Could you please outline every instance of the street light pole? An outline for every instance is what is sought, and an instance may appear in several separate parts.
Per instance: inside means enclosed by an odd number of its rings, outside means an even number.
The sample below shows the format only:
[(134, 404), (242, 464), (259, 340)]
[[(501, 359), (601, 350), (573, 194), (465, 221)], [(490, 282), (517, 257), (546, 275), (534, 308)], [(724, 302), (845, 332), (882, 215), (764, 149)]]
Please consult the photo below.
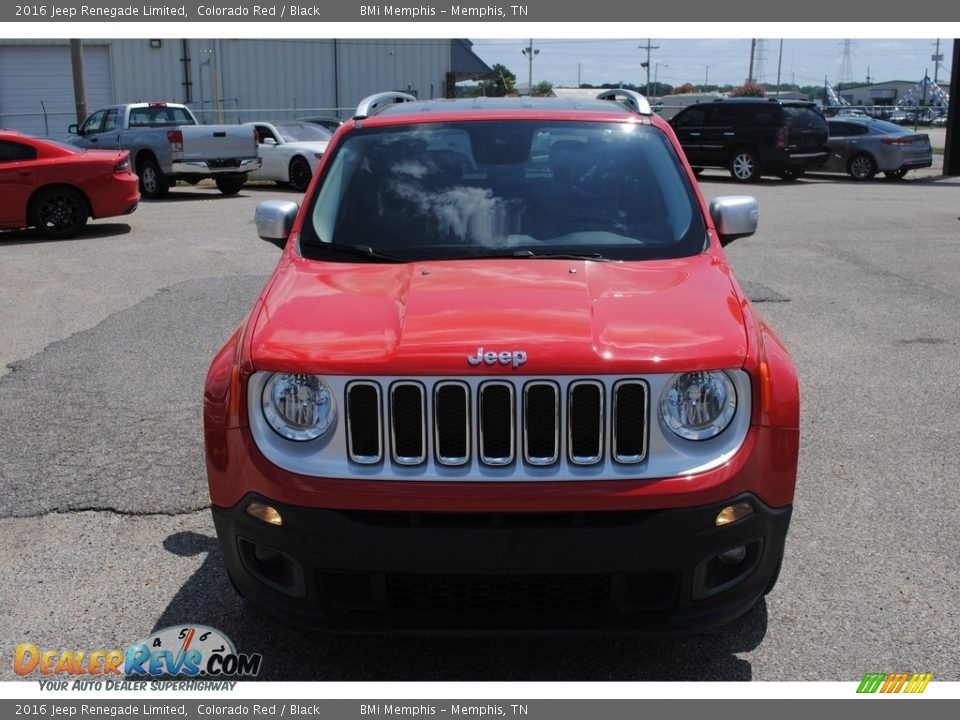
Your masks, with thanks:
[[(660, 94), (658, 80), (658, 74), (659, 66), (669, 67), (668, 63), (664, 63), (654, 62), (655, 67), (654, 80), (653, 91), (659, 98)], [(649, 98), (649, 92), (648, 95)]]
[(539, 53), (539, 49), (534, 49), (532, 45), (533, 41), (531, 37), (528, 47), (522, 49), (522, 53), (528, 57), (528, 95), (532, 95), (532, 69), (533, 57)]

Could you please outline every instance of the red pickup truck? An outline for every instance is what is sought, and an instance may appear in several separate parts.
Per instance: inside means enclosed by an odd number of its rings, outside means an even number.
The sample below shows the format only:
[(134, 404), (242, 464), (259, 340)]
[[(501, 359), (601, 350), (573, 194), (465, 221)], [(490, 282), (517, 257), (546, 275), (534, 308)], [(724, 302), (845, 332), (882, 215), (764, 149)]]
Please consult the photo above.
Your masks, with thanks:
[(718, 625), (743, 613), (771, 589), (780, 570), (796, 481), (799, 428), (798, 377), (784, 345), (751, 307), (726, 258), (722, 246), (757, 229), (757, 201), (741, 195), (705, 202), (673, 132), (637, 93), (615, 89), (590, 102), (521, 98), (416, 101), (403, 93), (384, 93), (365, 99), (329, 147), (302, 203), (267, 201), (256, 208), (258, 235), (284, 248), (278, 264), (257, 302), (210, 366), (204, 398), (206, 457), (213, 516), (231, 581), (255, 606), (286, 623), (367, 632), (691, 632)]

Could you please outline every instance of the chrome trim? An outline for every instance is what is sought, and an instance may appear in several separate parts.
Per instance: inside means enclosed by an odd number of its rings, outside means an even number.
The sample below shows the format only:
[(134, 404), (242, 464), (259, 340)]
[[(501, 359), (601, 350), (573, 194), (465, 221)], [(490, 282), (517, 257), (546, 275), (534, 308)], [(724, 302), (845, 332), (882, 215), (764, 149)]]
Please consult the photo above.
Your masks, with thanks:
[[(601, 461), (603, 457), (604, 439), (604, 386), (601, 382), (593, 380), (581, 380), (570, 383), (567, 390), (567, 448), (570, 462), (577, 465), (592, 465)], [(573, 402), (574, 390), (579, 386), (591, 385), (598, 388), (600, 396), (599, 429), (598, 446), (599, 454), (591, 456), (574, 456), (573, 451)]]
[[(471, 395), (470, 388), (466, 383), (459, 381), (442, 381), (434, 384), (433, 396), (434, 444), (436, 461), (442, 465), (451, 466), (462, 466), (469, 462), (471, 455)], [(458, 387), (463, 391), (466, 411), (465, 424), (465, 455), (461, 457), (443, 457), (440, 453), (440, 430), (438, 418), (439, 414), (437, 409), (440, 390), (445, 387)]]
[[(612, 404), (610, 421), (611, 429), (611, 451), (615, 461), (625, 464), (634, 464), (642, 462), (647, 456), (649, 444), (650, 420), (650, 390), (649, 385), (646, 381), (638, 379), (625, 379), (614, 383), (612, 393)], [(642, 454), (638, 455), (622, 455), (618, 452), (617, 431), (617, 406), (619, 395), (619, 390), (626, 385), (640, 385), (644, 390)]]
[[(383, 459), (383, 425), (382, 421), (383, 413), (382, 395), (379, 384), (372, 381), (361, 380), (348, 383), (345, 389), (344, 400), (346, 412), (347, 449), (351, 462), (367, 465), (380, 463)], [(376, 394), (377, 416), (376, 420), (377, 424), (376, 430), (378, 451), (375, 456), (354, 455), (353, 450), (353, 440), (351, 426), (351, 410), (352, 406), (350, 395), (352, 389), (359, 386), (372, 387)]]
[(215, 175), (219, 174), (243, 172), (251, 172), (260, 169), (262, 162), (261, 157), (254, 158), (240, 159), (239, 164), (235, 167), (211, 168), (206, 161), (198, 160), (175, 160), (171, 161), (171, 167), (174, 174), (178, 173), (201, 172)]
[[(494, 380), (482, 383), (478, 389), (478, 416), (477, 423), (479, 443), (479, 452), (480, 460), (485, 464), (493, 466), (503, 466), (511, 464), (515, 458), (516, 450), (515, 446), (516, 424), (516, 411), (514, 387), (513, 382)], [(485, 393), (489, 388), (502, 386), (507, 388), (509, 396), (510, 419), (509, 442), (510, 446), (509, 455), (505, 457), (492, 457), (485, 454), (483, 423), (484, 417), (483, 406)]]
[[(559, 386), (553, 381), (532, 381), (525, 384), (523, 388), (524, 398), (523, 410), (524, 460), (531, 465), (540, 466), (552, 465), (559, 459), (560, 449), (560, 405)], [(546, 386), (552, 389), (554, 394), (554, 454), (550, 457), (532, 457), (529, 452), (529, 433), (530, 423), (527, 410), (528, 404), (528, 395), (530, 388), (539, 386)]]
[[(391, 441), (391, 453), (394, 463), (406, 466), (418, 465), (424, 462), (427, 456), (426, 446), (427, 436), (427, 413), (425, 399), (425, 391), (422, 383), (414, 381), (397, 381), (390, 385), (390, 402), (388, 410), (390, 419)], [(398, 388), (413, 387), (418, 390), (420, 398), (421, 417), (420, 440), (420, 454), (416, 456), (401, 456), (397, 454), (396, 445), (396, 415), (394, 411), (395, 395)]]
[[(734, 383), (739, 408), (728, 428), (712, 439), (697, 441), (682, 440), (666, 427), (657, 411), (657, 400), (675, 373), (647, 373), (640, 375), (599, 375), (592, 378), (572, 375), (504, 377), (490, 375), (361, 376), (323, 375), (337, 401), (342, 401), (347, 384), (361, 380), (376, 382), (380, 388), (383, 461), (378, 464), (361, 464), (350, 461), (344, 412), (339, 412), (329, 432), (317, 439), (303, 442), (289, 441), (272, 430), (259, 407), (263, 389), (272, 373), (268, 371), (253, 372), (249, 379), (244, 410), (251, 438), (265, 459), (280, 469), (309, 478), (361, 481), (510, 483), (515, 482), (576, 482), (626, 480), (631, 481), (688, 476), (722, 467), (742, 451), (751, 426), (753, 394), (750, 375), (742, 369), (722, 369)], [(561, 434), (560, 457), (554, 465), (540, 466), (525, 462), (518, 446), (516, 461), (506, 466), (488, 465), (478, 457), (477, 403), (479, 386), (488, 381), (512, 382), (517, 399), (513, 421), (519, 424), (522, 414), (518, 399), (522, 382), (553, 381), (559, 386)], [(469, 387), (471, 411), (471, 455), (468, 462), (458, 467), (438, 463), (430, 436), (425, 436), (428, 453), (420, 465), (402, 465), (394, 461), (387, 445), (392, 441), (388, 434), (389, 388), (395, 382), (420, 382), (430, 393), (438, 382), (459, 380)], [(570, 462), (567, 447), (567, 388), (573, 383), (588, 379), (603, 383), (607, 406), (611, 403), (613, 386), (621, 380), (641, 380), (648, 384), (648, 436), (645, 460), (634, 464), (618, 462), (611, 453), (611, 432), (605, 429), (604, 456), (600, 462), (586, 466)], [(433, 433), (433, 402), (426, 402), (426, 423)], [(611, 421), (609, 406), (605, 413), (605, 428)]]

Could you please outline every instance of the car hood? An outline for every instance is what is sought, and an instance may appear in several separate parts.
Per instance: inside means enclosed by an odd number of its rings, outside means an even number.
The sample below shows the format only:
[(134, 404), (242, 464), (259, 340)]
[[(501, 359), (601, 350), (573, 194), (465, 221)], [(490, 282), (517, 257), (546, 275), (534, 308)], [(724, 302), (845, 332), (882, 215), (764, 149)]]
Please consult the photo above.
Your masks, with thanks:
[[(530, 259), (472, 260), (398, 264), (321, 263), (296, 259), (278, 270), (250, 333), (249, 354), (256, 369), (358, 375), (561, 374), (647, 373), (742, 367), (747, 349), (743, 315), (728, 266), (708, 253), (690, 258), (639, 262), (598, 262)], [(496, 362), (468, 362), (495, 352)], [(508, 353), (510, 362), (500, 362), (500, 353)], [(521, 352), (526, 362), (515, 362)]]

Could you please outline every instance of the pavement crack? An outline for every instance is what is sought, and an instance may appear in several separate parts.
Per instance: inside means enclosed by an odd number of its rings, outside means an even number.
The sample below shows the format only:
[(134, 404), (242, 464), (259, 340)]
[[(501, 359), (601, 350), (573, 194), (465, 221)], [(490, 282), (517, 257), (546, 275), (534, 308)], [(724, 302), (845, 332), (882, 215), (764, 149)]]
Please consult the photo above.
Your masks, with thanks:
[(7, 516), (11, 519), (43, 518), (53, 516), (73, 515), (83, 513), (100, 513), (124, 517), (141, 517), (145, 518), (168, 517), (177, 517), (186, 516), (209, 512), (209, 505), (166, 511), (146, 511), (128, 510), (105, 506), (90, 505), (66, 508), (60, 508), (29, 514)]

